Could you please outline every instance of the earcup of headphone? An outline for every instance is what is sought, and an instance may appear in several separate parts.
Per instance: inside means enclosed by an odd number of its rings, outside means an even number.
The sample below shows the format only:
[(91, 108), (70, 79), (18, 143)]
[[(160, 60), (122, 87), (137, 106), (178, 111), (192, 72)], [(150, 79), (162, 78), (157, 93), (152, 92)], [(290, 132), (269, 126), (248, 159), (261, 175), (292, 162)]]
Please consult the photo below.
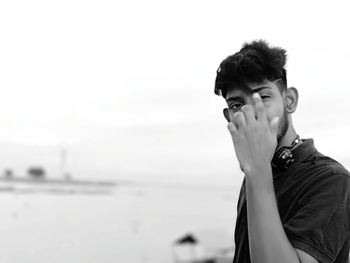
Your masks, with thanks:
[(271, 162), (273, 167), (284, 170), (287, 170), (294, 161), (294, 158), (292, 153), (290, 149), (290, 147), (282, 147), (278, 149), (277, 149), (273, 157), (272, 162)]

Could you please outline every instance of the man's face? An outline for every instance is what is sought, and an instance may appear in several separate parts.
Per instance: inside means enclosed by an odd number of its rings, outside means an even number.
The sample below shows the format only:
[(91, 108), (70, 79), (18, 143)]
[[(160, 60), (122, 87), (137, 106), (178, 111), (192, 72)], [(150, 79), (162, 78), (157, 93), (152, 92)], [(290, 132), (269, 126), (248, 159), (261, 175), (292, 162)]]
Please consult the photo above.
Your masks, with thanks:
[(226, 95), (226, 100), (228, 107), (231, 111), (236, 112), (240, 110), (242, 106), (248, 104), (253, 105), (252, 93), (259, 93), (264, 104), (267, 118), (270, 123), (272, 119), (277, 116), (279, 117), (279, 128), (277, 136), (278, 142), (284, 136), (288, 129), (289, 125), (288, 116), (284, 105), (284, 101), (281, 93), (276, 83), (277, 81), (273, 82), (266, 80), (260, 83), (249, 83), (240, 86), (238, 85), (228, 89)]

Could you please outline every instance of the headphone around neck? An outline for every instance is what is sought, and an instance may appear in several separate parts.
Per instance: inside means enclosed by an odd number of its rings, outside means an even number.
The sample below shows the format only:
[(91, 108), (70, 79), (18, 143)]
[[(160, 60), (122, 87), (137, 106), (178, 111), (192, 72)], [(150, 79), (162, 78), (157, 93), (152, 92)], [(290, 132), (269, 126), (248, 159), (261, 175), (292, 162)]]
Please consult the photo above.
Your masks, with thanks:
[(297, 136), (292, 143), (291, 146), (283, 146), (279, 148), (276, 150), (271, 163), (274, 168), (277, 168), (283, 170), (287, 170), (295, 160), (293, 156), (292, 152), (296, 145), (297, 145), (301, 142), (302, 142), (298, 134)]

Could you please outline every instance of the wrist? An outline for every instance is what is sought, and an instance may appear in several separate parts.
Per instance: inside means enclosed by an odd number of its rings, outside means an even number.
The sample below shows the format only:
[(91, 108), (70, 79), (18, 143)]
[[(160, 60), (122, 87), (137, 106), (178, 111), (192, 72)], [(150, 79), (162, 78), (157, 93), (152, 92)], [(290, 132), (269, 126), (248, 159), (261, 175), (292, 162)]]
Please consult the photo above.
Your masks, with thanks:
[(265, 177), (269, 177), (270, 174), (272, 178), (272, 172), (271, 163), (260, 163), (258, 164), (249, 166), (244, 172), (248, 177), (254, 177), (252, 178), (259, 177), (257, 178)]
[(245, 174), (247, 178), (248, 183), (260, 188), (260, 187), (269, 186), (272, 182), (273, 181), (272, 170), (270, 163), (269, 165), (265, 165), (250, 167), (252, 168), (245, 172)]

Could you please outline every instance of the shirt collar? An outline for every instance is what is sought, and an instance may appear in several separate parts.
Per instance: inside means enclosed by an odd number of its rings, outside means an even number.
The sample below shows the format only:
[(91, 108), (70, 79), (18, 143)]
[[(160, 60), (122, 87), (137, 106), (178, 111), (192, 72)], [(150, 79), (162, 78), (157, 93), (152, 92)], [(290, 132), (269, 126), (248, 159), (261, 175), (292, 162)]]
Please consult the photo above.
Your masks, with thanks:
[(295, 165), (295, 164), (303, 161), (313, 153), (317, 150), (316, 149), (314, 145), (314, 140), (312, 139), (302, 139), (303, 142), (297, 147), (293, 150), (292, 151), (292, 152), (294, 159), (292, 166)]

